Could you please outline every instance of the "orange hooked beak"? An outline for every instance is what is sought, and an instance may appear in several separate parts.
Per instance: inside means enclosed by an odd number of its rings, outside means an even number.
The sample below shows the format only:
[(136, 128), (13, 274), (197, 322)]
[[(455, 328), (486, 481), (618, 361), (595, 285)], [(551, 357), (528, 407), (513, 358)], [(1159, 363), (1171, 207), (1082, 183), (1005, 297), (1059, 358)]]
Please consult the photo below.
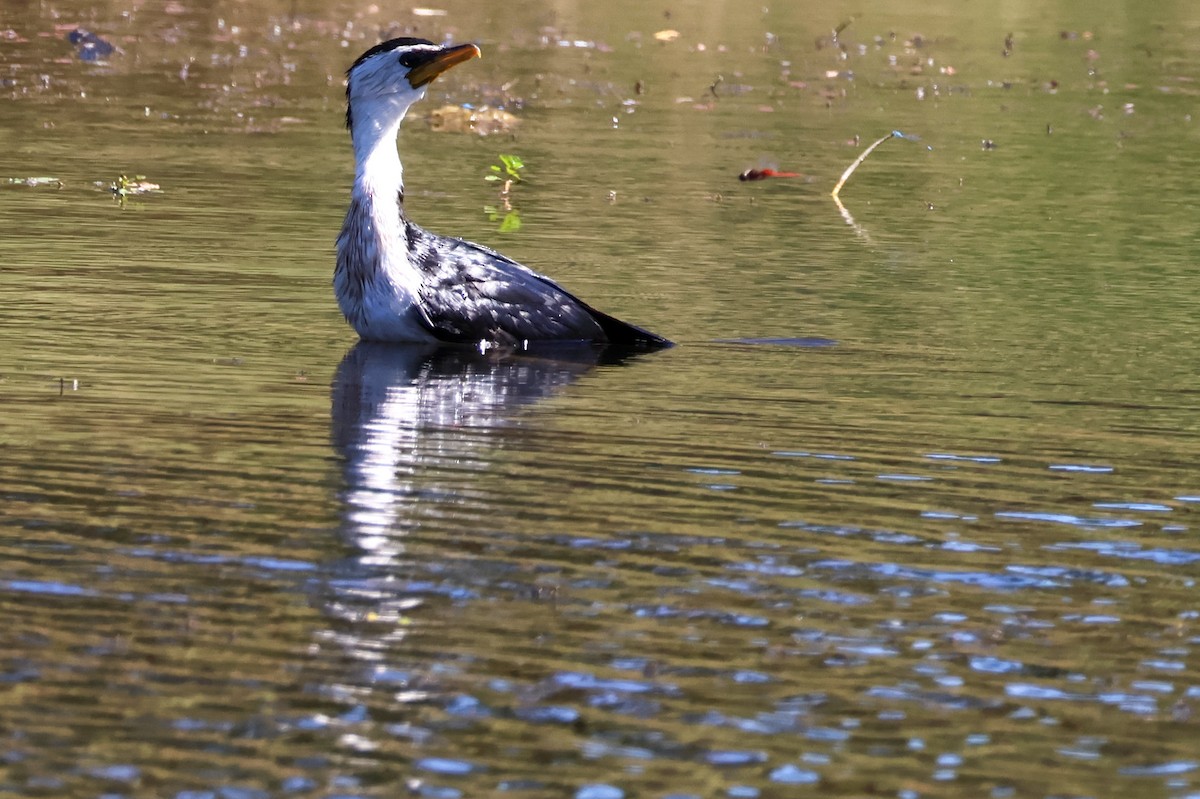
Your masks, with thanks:
[(481, 57), (481, 52), (477, 45), (472, 43), (451, 47), (435, 53), (432, 57), (412, 68), (408, 76), (409, 81), (413, 88), (419, 88), (429, 83), (441, 74), (452, 67), (477, 57)]

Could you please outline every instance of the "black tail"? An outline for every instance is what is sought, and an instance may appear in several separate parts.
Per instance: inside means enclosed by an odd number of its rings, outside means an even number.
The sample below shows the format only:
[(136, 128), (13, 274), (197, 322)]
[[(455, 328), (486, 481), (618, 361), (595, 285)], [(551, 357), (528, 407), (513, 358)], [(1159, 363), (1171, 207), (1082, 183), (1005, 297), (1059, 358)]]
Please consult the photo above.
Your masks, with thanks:
[(630, 324), (604, 313), (588, 307), (593, 317), (602, 329), (609, 344), (620, 347), (642, 349), (660, 349), (674, 346), (670, 340), (637, 326)]

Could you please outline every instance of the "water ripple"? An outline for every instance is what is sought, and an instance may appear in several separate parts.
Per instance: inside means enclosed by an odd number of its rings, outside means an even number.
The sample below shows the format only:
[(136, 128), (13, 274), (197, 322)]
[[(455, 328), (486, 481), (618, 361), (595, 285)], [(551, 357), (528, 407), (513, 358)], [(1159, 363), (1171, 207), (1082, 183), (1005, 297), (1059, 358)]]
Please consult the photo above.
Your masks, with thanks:
[(1200, 560), (1200, 552), (1182, 549), (1144, 548), (1133, 542), (1111, 541), (1096, 541), (1092, 542), (1075, 542), (1055, 544), (1046, 548), (1050, 550), (1081, 550), (1094, 552), (1105, 556), (1148, 561), (1163, 565), (1179, 566), (1192, 564)]
[(1085, 528), (1125, 528), (1141, 526), (1141, 522), (1131, 519), (1115, 519), (1092, 517), (1082, 517), (1069, 514), (1050, 512), (1006, 511), (999, 511), (994, 514), (997, 518), (1027, 521), (1038, 521), (1070, 525)]

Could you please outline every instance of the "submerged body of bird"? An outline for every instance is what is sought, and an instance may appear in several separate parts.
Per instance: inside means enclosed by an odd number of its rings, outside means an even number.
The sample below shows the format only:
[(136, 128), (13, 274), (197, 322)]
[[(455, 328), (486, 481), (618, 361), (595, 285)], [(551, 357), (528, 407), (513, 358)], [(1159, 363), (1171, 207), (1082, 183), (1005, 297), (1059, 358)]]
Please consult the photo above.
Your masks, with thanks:
[(440, 46), (422, 39), (402, 38), (382, 43), (364, 53), (347, 72), (347, 122), (355, 152), (356, 170), (350, 206), (338, 241), (334, 286), (341, 312), (364, 340), (399, 342), (442, 342), (478, 345), (522, 346), (549, 341), (582, 341), (645, 348), (669, 347), (669, 340), (594, 309), (547, 278), (484, 246), (430, 233), (409, 220), (404, 213), (403, 173), (395, 141), (407, 109), (424, 95), (427, 84), (448, 68), (480, 55), (476, 45)]

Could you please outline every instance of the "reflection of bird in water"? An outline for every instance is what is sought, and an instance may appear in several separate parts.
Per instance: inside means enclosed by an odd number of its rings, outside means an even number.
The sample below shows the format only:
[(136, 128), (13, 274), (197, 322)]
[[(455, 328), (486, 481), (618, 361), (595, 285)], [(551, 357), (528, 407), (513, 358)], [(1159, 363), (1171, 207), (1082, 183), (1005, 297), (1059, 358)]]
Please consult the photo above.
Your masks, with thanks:
[(399, 38), (377, 45), (360, 56), (347, 72), (347, 122), (355, 152), (356, 174), (348, 213), (338, 241), (334, 288), (342, 312), (363, 339), (396, 342), (449, 342), (522, 348), (536, 341), (586, 341), (652, 348), (670, 346), (666, 339), (598, 311), (543, 276), (483, 246), (432, 234), (408, 220), (404, 213), (402, 168), (394, 141), (409, 106), (424, 96), (428, 84), (446, 69), (480, 55), (475, 44), (443, 47), (423, 39)]
[(358, 559), (362, 565), (387, 567), (403, 552), (403, 536), (427, 518), (439, 514), (438, 496), (455, 502), (446, 486), (437, 486), (437, 467), (446, 463), (486, 462), (487, 449), (499, 446), (517, 408), (549, 396), (600, 363), (620, 360), (611, 350), (601, 351), (586, 343), (553, 347), (553, 359), (522, 354), (499, 357), (470, 348), (429, 345), (399, 345), (360, 341), (346, 354), (335, 375), (332, 392), (332, 439), (345, 464), (344, 512), (345, 526), (350, 543), (365, 553)]
[[(436, 596), (464, 600), (488, 571), (487, 558), (410, 544), (409, 535), (423, 531), (425, 544), (476, 515), (490, 512), (498, 502), (490, 486), (503, 495), (507, 486), (499, 475), (485, 475), (502, 450), (540, 417), (521, 412), (567, 387), (599, 364), (622, 362), (622, 354), (584, 342), (549, 347), (552, 358), (493, 350), (483, 354), (477, 348), (359, 341), (349, 350), (336, 370), (331, 389), (331, 439), (342, 465), (340, 534), (348, 556), (332, 565), (319, 596), (329, 623), (313, 635), (320, 656), (310, 661), (319, 669), (304, 681), (354, 714), (378, 701), (392, 708), (399, 704), (455, 695), (449, 671), (436, 668), (442, 657), (406, 644), (415, 628), (406, 621), (423, 613), (427, 629), (444, 622), (429, 605)], [(373, 719), (355, 730), (370, 741), (383, 730)], [(376, 689), (388, 695), (368, 699)], [(444, 546), (457, 549), (452, 539)]]

